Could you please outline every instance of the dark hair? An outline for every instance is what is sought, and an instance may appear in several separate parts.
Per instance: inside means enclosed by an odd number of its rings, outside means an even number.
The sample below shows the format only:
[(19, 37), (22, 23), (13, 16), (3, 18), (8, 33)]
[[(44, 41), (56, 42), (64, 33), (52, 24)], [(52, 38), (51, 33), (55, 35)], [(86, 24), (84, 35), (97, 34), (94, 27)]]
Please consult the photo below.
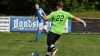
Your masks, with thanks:
[(35, 3), (35, 5), (38, 4), (40, 3)]
[(56, 6), (61, 7), (63, 7), (63, 3), (64, 2), (60, 1), (58, 2), (57, 2)]

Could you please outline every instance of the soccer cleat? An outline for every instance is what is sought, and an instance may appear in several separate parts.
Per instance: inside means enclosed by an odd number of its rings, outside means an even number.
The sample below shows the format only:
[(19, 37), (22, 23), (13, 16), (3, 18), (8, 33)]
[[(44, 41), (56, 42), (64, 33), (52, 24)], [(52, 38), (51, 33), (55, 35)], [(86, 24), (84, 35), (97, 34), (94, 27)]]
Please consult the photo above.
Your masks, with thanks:
[(51, 54), (52, 53), (48, 52), (47, 51), (46, 56), (50, 56)]
[(35, 42), (37, 42), (37, 40), (32, 41)]
[(49, 56), (51, 55), (47, 55), (45, 56)]
[(51, 56), (55, 56), (56, 53), (58, 49), (54, 49)]

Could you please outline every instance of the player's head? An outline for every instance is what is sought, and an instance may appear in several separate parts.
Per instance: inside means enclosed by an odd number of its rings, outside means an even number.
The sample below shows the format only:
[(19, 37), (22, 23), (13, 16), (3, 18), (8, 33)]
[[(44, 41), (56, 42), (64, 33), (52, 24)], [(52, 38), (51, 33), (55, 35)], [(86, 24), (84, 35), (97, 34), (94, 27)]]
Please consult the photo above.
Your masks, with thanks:
[(60, 2), (56, 2), (58, 3), (56, 5), (58, 10), (60, 8), (63, 9), (63, 5), (64, 6), (62, 1), (58, 1)]
[(37, 9), (39, 9), (39, 4), (37, 2), (35, 5), (36, 10)]

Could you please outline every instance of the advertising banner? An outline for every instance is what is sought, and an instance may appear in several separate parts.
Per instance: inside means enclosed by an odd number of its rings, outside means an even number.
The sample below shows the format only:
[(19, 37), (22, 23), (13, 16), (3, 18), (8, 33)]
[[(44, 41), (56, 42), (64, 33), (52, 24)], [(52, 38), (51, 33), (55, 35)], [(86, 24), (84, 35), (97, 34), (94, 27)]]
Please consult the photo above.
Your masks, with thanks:
[(8, 17), (4, 16), (6, 17), (0, 16), (0, 32), (9, 32), (10, 30), (10, 17)]
[[(38, 22), (39, 24), (38, 19), (39, 18), (35, 18), (35, 19), (31, 25), (30, 22), (32, 19), (32, 17), (28, 17), (20, 16), (21, 17), (17, 16), (19, 17), (15, 16), (11, 16), (13, 17), (10, 17), (10, 30), (11, 32), (18, 31), (23, 32), (21, 31), (27, 32), (25, 31), (30, 32), (36, 32), (38, 29)], [(67, 19), (66, 22), (63, 32), (64, 33), (70, 33), (71, 31), (71, 19)], [(48, 30), (49, 30), (51, 26), (51, 21), (53, 20), (49, 20), (48, 22), (47, 20), (47, 26)]]
[(72, 19), (67, 19), (64, 27), (63, 33), (71, 33), (71, 29), (72, 23)]
[[(26, 32), (26, 31), (30, 32), (34, 32), (38, 30), (38, 23), (39, 23), (37, 18), (36, 17), (32, 24), (30, 24), (30, 22), (32, 19), (32, 17), (17, 17), (13, 16), (11, 17), (10, 18), (10, 30), (11, 32), (16, 31), (22, 31)], [(51, 21), (48, 21), (47, 23), (48, 31), (51, 26)]]

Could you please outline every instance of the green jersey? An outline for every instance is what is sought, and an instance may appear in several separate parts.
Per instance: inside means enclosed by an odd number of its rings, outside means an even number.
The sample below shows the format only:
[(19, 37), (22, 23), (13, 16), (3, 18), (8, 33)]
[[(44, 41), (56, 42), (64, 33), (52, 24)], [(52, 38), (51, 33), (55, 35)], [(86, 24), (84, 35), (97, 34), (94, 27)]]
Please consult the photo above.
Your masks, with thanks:
[(50, 30), (52, 32), (56, 34), (57, 34), (61, 35), (63, 32), (64, 27), (65, 25), (66, 19), (70, 19), (73, 18), (73, 14), (72, 16), (69, 12), (66, 12), (62, 10), (56, 10), (58, 11), (51, 12), (47, 17), (48, 21), (50, 19), (52, 19), (52, 24)]

